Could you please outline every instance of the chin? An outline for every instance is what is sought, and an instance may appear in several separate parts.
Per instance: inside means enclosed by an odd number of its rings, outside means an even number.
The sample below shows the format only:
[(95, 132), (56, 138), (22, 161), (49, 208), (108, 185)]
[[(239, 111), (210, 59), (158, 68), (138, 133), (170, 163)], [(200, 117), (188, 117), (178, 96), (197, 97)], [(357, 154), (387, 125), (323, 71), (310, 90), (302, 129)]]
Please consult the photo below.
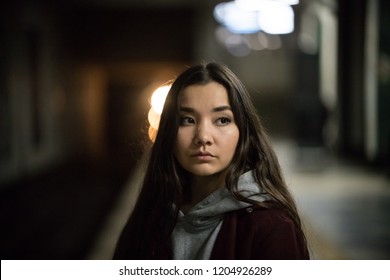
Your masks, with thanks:
[(206, 177), (216, 175), (221, 173), (223, 169), (202, 169), (196, 168), (198, 169), (191, 168), (193, 169), (188, 169), (186, 170), (195, 176), (204, 177)]

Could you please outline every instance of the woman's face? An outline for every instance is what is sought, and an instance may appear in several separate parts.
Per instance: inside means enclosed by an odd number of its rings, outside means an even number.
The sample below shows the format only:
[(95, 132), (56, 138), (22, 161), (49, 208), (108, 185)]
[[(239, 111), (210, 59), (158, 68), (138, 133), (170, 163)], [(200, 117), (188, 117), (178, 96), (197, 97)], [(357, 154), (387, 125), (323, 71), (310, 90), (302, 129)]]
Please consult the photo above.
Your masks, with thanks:
[(174, 147), (174, 154), (181, 166), (189, 172), (196, 176), (208, 176), (216, 174), (228, 167), (234, 155), (239, 138), (239, 130), (235, 122), (234, 116), (229, 101), (227, 91), (221, 84), (215, 82), (211, 82), (204, 85), (192, 85), (185, 88), (181, 94), (178, 102), (180, 118), (180, 123), (176, 140)]

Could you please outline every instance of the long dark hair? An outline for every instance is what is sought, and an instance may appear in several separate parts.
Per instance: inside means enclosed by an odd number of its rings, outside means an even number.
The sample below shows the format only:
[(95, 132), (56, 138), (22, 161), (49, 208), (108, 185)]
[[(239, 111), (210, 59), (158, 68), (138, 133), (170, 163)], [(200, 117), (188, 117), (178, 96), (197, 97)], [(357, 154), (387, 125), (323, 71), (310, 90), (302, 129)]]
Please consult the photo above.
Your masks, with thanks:
[(300, 218), (294, 201), (287, 188), (277, 159), (248, 92), (242, 83), (230, 69), (223, 65), (216, 63), (202, 63), (189, 68), (177, 77), (173, 83), (166, 99), (157, 135), (152, 146), (141, 191), (138, 200), (118, 243), (114, 258), (149, 259), (161, 257), (162, 251), (169, 250), (169, 244), (170, 236), (176, 221), (179, 207), (173, 207), (173, 205), (180, 206), (182, 197), (187, 185), (188, 173), (178, 164), (173, 152), (179, 124), (178, 99), (183, 90), (190, 85), (203, 84), (213, 81), (223, 85), (226, 89), (235, 120), (239, 130), (239, 141), (231, 163), (226, 170), (225, 187), (239, 200), (266, 207), (270, 207), (269, 203), (252, 201), (240, 195), (237, 189), (237, 183), (240, 176), (248, 170), (253, 170), (255, 178), (264, 191), (269, 194), (280, 208), (284, 209), (294, 222), (300, 234), (304, 237)]

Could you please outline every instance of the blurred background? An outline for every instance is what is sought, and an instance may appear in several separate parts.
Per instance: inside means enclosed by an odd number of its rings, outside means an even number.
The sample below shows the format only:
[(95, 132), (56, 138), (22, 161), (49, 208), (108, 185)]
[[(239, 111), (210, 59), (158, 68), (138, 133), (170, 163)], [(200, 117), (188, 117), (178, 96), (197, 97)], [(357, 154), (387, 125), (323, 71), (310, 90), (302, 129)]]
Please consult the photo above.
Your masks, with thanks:
[(390, 2), (383, 0), (252, 0), (248, 1), (184, 0), (82, 0), (74, 1), (14, 0), (1, 4), (0, 9), (0, 240), (1, 259), (110, 259), (118, 236), (136, 198), (141, 174), (140, 167), (149, 124), (147, 118), (153, 91), (192, 64), (203, 60), (221, 62), (229, 66), (242, 80), (249, 90), (273, 141), (288, 183), (295, 196), (307, 228), (313, 259), (390, 259)]

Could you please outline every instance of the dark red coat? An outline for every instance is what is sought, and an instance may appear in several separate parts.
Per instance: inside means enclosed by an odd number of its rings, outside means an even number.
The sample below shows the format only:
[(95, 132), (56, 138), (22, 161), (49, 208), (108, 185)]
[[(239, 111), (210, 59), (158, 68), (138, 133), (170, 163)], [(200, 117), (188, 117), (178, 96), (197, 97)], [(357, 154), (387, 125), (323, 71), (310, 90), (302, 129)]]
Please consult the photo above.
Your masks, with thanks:
[[(215, 242), (213, 250), (210, 259), (242, 259), (246, 260), (253, 259), (275, 260), (300, 259), (309, 259), (309, 254), (305, 243), (302, 236), (297, 229), (293, 221), (288, 217), (286, 213), (278, 208), (265, 208), (254, 206), (226, 213), (224, 219), (222, 226)], [(131, 253), (131, 247), (134, 241), (129, 239), (129, 237), (124, 233), (119, 241), (114, 255), (114, 259), (134, 259), (138, 257)], [(150, 259), (171, 259), (172, 254), (169, 244), (164, 245), (153, 253), (148, 254)]]
[(294, 223), (282, 210), (275, 208), (248, 207), (244, 209), (226, 214), (223, 224), (218, 235), (212, 252), (211, 259), (266, 259), (270, 260), (291, 259), (309, 259), (309, 254), (306, 245), (303, 240), (303, 236), (299, 234)]

